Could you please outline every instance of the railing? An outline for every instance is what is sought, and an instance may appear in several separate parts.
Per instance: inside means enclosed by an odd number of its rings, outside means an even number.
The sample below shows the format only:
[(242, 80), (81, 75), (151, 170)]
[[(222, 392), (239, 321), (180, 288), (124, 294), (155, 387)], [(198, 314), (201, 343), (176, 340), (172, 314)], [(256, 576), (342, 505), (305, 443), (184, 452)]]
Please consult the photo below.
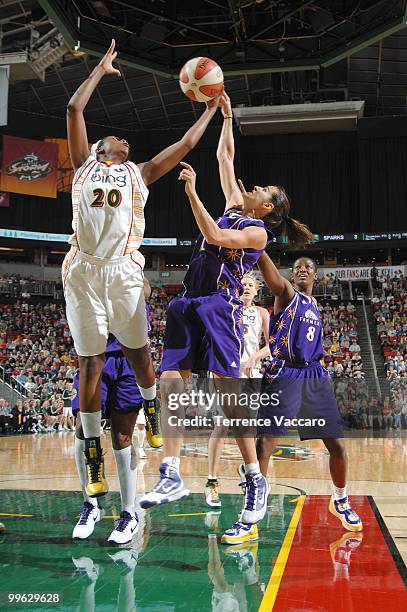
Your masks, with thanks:
[(0, 295), (11, 297), (21, 297), (25, 294), (39, 296), (49, 296), (55, 299), (62, 299), (63, 293), (61, 285), (51, 281), (26, 281), (22, 282), (18, 281), (10, 281), (3, 279), (0, 282)]
[(362, 297), (362, 302), (364, 317), (368, 343), (371, 360), (373, 368), (373, 372), (378, 396), (380, 399), (382, 396), (382, 391), (380, 385), (377, 371), (375, 358), (374, 356), (371, 338), (370, 332), (367, 315), (364, 294)]
[(0, 365), (0, 397), (10, 402), (10, 404), (15, 404), (17, 400), (25, 400), (27, 396), (27, 391), (21, 383), (13, 376), (7, 374), (4, 367)]
[(342, 298), (342, 288), (340, 284), (336, 286), (334, 285), (326, 285), (316, 284), (313, 289), (313, 296), (318, 297), (329, 297), (336, 294), (341, 301)]

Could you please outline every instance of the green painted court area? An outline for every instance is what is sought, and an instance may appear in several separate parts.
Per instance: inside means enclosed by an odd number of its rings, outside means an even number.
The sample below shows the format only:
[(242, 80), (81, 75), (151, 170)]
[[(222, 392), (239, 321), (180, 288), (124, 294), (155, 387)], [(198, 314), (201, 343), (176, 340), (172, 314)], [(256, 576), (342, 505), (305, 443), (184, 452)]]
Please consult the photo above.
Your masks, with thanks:
[[(108, 546), (106, 541), (113, 527), (114, 518), (120, 511), (119, 495), (111, 492), (102, 502), (106, 516), (97, 525), (92, 537), (86, 541), (72, 541), (71, 534), (82, 504), (80, 493), (0, 490), (0, 519), (6, 526), (6, 532), (0, 536), (0, 572), (1, 610), (54, 610), (118, 610), (125, 612), (133, 610), (185, 611), (240, 610), (254, 611), (258, 608), (295, 507), (294, 496), (270, 495), (268, 514), (262, 523), (259, 542), (233, 547), (220, 545), (220, 534), (236, 520), (242, 502), (239, 495), (222, 494), (222, 514), (208, 513), (202, 494), (194, 494), (179, 503), (158, 507), (142, 514), (140, 529), (133, 542), (122, 548)], [(63, 604), (8, 604), (5, 593), (14, 592), (58, 592), (63, 594)]]

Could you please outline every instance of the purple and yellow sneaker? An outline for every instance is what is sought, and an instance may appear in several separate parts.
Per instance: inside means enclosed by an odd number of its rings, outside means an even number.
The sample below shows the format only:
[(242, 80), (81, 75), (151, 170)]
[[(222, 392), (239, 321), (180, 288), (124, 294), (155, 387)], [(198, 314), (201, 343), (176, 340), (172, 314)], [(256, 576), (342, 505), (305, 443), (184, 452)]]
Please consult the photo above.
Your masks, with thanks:
[(249, 472), (245, 474), (246, 484), (244, 491), (244, 503), (240, 518), (241, 522), (245, 524), (255, 524), (262, 520), (267, 511), (267, 503), (269, 492), (269, 485), (267, 480), (260, 472), (256, 473)]
[(250, 542), (258, 540), (259, 537), (257, 525), (255, 524), (245, 524), (239, 521), (230, 528), (225, 531), (221, 538), (221, 543), (224, 544), (233, 545), (242, 544), (246, 542)]
[(339, 500), (335, 500), (333, 496), (331, 496), (329, 507), (329, 511), (341, 521), (343, 527), (348, 530), (357, 532), (362, 531), (363, 527), (362, 522), (360, 518), (350, 505), (349, 500), (347, 496)]
[(142, 496), (140, 500), (140, 506), (143, 508), (148, 508), (157, 505), (173, 502), (189, 495), (190, 491), (184, 487), (184, 484), (176, 468), (166, 463), (162, 463), (160, 466), (160, 479), (154, 487), (152, 491)]

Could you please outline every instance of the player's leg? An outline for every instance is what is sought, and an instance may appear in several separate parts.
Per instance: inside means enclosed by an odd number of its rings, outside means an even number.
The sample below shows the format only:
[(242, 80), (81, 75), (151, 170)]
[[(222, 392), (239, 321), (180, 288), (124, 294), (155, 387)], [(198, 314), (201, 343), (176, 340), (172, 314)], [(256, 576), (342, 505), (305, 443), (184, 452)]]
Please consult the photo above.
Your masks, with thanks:
[[(262, 401), (257, 414), (257, 435), (256, 456), (262, 476), (267, 481), (267, 474), (270, 457), (275, 446), (275, 437), (285, 435), (287, 428), (278, 419), (295, 416), (300, 408), (300, 385), (294, 381), (282, 378), (276, 378), (270, 365), (263, 378), (261, 394), (263, 398), (268, 398), (266, 402)], [(254, 522), (244, 521), (243, 513), (234, 525), (224, 532), (221, 540), (222, 544), (237, 544), (258, 539), (258, 527)], [(238, 469), (242, 480), (241, 484), (245, 492), (245, 499), (247, 494), (247, 482), (246, 465), (242, 464)], [(279, 401), (274, 401), (277, 396)]]
[(257, 439), (256, 447), (257, 451), (257, 455), (259, 463), (261, 473), (266, 477), (267, 477), (270, 459), (276, 446), (276, 439), (274, 436), (266, 435), (260, 435)]
[(87, 493), (95, 497), (106, 494), (108, 489), (104, 474), (103, 454), (100, 442), (101, 426), (101, 379), (104, 362), (104, 355), (108, 334), (108, 317), (104, 299), (106, 283), (106, 266), (90, 261), (88, 256), (74, 249), (65, 258), (63, 266), (63, 277), (67, 319), (78, 357), (80, 374), (79, 389), (79, 401), (85, 445), (88, 478)]
[(84, 451), (86, 459), (88, 479), (87, 488), (87, 493), (94, 498), (106, 494), (108, 490), (104, 472), (104, 462), (100, 439), (101, 433), (101, 382), (104, 363), (104, 354), (101, 354), (87, 357), (78, 356), (80, 373), (79, 386), (79, 398), (81, 421), (85, 442), (85, 447)]
[(144, 449), (144, 445), (146, 437), (146, 421), (144, 411), (140, 410), (137, 417), (136, 424), (135, 436), (137, 441), (137, 451), (139, 459), (146, 459), (147, 457), (146, 453)]
[(121, 512), (119, 521), (115, 528), (108, 539), (109, 542), (117, 544), (124, 544), (131, 541), (138, 528), (138, 517), (135, 509), (136, 495), (137, 469), (137, 458), (135, 449), (132, 443), (133, 433), (137, 418), (137, 412), (134, 411), (125, 413), (113, 410), (110, 413), (112, 444), (119, 478), (121, 501)]
[(347, 473), (348, 459), (345, 444), (343, 439), (336, 438), (325, 438), (323, 441), (329, 453), (329, 464), (331, 476), (333, 484), (333, 494), (330, 500), (329, 508), (332, 514), (338, 517), (344, 527), (351, 531), (362, 531), (362, 522), (358, 515), (352, 508), (349, 501), (347, 490)]
[[(177, 402), (176, 408), (171, 405), (172, 398), (178, 398), (185, 390), (184, 379), (191, 378), (191, 370), (177, 371), (171, 370), (162, 372), (160, 387), (163, 419), (164, 449), (164, 457), (160, 467), (160, 479), (150, 493), (145, 494), (140, 501), (141, 508), (145, 508), (178, 500), (189, 495), (189, 490), (185, 488), (184, 483), (180, 475), (180, 459), (184, 428), (182, 424), (184, 413), (182, 406)], [(175, 418), (176, 424), (172, 424)], [(178, 419), (182, 420), (178, 425)]]
[(68, 430), (70, 430), (74, 431), (74, 421), (73, 417), (72, 408), (70, 405), (67, 409), (68, 410), (67, 423)]
[(242, 407), (239, 402), (240, 394), (240, 380), (214, 374), (218, 396), (221, 400), (222, 409), (227, 419), (233, 419), (231, 427), (244, 462), (245, 485), (244, 490), (244, 502), (239, 521), (243, 523), (252, 525), (260, 521), (267, 512), (267, 500), (269, 493), (269, 486), (266, 478), (261, 474), (256, 449), (256, 425), (247, 425), (247, 419), (255, 420), (255, 415), (245, 403)]
[(200, 299), (197, 314), (203, 323), (205, 331), (200, 347), (200, 359), (204, 368), (212, 372), (218, 397), (222, 399), (220, 404), (226, 419), (234, 419), (231, 426), (237, 444), (242, 455), (246, 470), (246, 477), (245, 499), (240, 518), (244, 523), (256, 523), (265, 515), (267, 508), (267, 500), (269, 489), (267, 481), (260, 472), (256, 451), (256, 425), (247, 424), (247, 419), (252, 419), (256, 416), (245, 403), (240, 404), (241, 388), (239, 377), (240, 373), (240, 360), (244, 341), (241, 320), (241, 305), (239, 301), (222, 294), (215, 294)]
[(78, 411), (76, 426), (74, 444), (75, 462), (78, 475), (81, 486), (84, 503), (77, 523), (74, 528), (72, 535), (73, 539), (86, 539), (93, 533), (96, 522), (100, 521), (101, 517), (101, 509), (99, 508), (97, 498), (89, 496), (86, 489), (88, 482), (86, 465), (85, 460), (85, 441), (79, 412)]
[(218, 472), (221, 454), (224, 447), (225, 439), (229, 428), (226, 426), (217, 426), (215, 425), (208, 442), (208, 476), (205, 488), (205, 496), (206, 502), (209, 506), (219, 508), (221, 507), (221, 501), (219, 497), (219, 493)]
[[(146, 431), (149, 444), (154, 448), (159, 448), (163, 445), (162, 438), (160, 416), (160, 410), (156, 395), (156, 380), (148, 344), (146, 344), (138, 349), (132, 349), (122, 345), (123, 352), (131, 365), (143, 400), (143, 405), (146, 422)], [(144, 314), (145, 319), (145, 308), (143, 304)]]
[(160, 479), (150, 492), (143, 496), (140, 501), (141, 508), (145, 508), (177, 500), (190, 494), (184, 486), (180, 473), (180, 456), (184, 430), (182, 419), (185, 415), (185, 410), (177, 399), (185, 390), (185, 379), (191, 378), (191, 371), (196, 355), (196, 349), (203, 335), (202, 325), (194, 312), (195, 299), (183, 298), (176, 298), (170, 303), (167, 314), (163, 356), (161, 366), (160, 390), (161, 396), (162, 421), (164, 444), (164, 456), (160, 469)]
[(326, 371), (319, 363), (315, 368), (310, 368), (304, 381), (301, 416), (317, 424), (309, 427), (299, 427), (301, 439), (322, 439), (330, 455), (330, 470), (334, 488), (334, 492), (330, 500), (329, 511), (337, 517), (345, 528), (351, 531), (362, 531), (362, 523), (358, 515), (350, 506), (346, 488), (347, 464), (347, 455), (343, 437), (344, 437), (341, 419), (333, 389)]
[(122, 345), (122, 349), (133, 370), (143, 401), (147, 425), (147, 437), (149, 444), (153, 447), (158, 448), (162, 447), (162, 440), (159, 405), (156, 398), (156, 380), (148, 344), (148, 327), (144, 295), (144, 278), (142, 270), (133, 260), (129, 259), (122, 264), (113, 267), (109, 281), (108, 294), (112, 304), (109, 320), (111, 333), (113, 333)]

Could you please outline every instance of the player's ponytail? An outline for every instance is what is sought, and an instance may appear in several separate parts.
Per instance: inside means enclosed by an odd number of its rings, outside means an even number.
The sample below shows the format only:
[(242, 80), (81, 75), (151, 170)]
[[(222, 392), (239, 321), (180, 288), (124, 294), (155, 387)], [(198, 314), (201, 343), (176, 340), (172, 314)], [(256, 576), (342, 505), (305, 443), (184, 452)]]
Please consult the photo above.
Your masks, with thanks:
[(288, 243), (291, 245), (303, 245), (315, 239), (314, 235), (306, 225), (299, 221), (291, 217), (288, 216), (284, 217), (285, 227), (283, 231), (288, 238)]
[(283, 187), (278, 186), (278, 190), (273, 193), (271, 200), (274, 205), (273, 210), (263, 218), (264, 223), (271, 229), (282, 226), (281, 236), (287, 236), (289, 245), (292, 246), (301, 246), (315, 239), (315, 237), (308, 227), (299, 221), (289, 216), (290, 208), (290, 203)]

